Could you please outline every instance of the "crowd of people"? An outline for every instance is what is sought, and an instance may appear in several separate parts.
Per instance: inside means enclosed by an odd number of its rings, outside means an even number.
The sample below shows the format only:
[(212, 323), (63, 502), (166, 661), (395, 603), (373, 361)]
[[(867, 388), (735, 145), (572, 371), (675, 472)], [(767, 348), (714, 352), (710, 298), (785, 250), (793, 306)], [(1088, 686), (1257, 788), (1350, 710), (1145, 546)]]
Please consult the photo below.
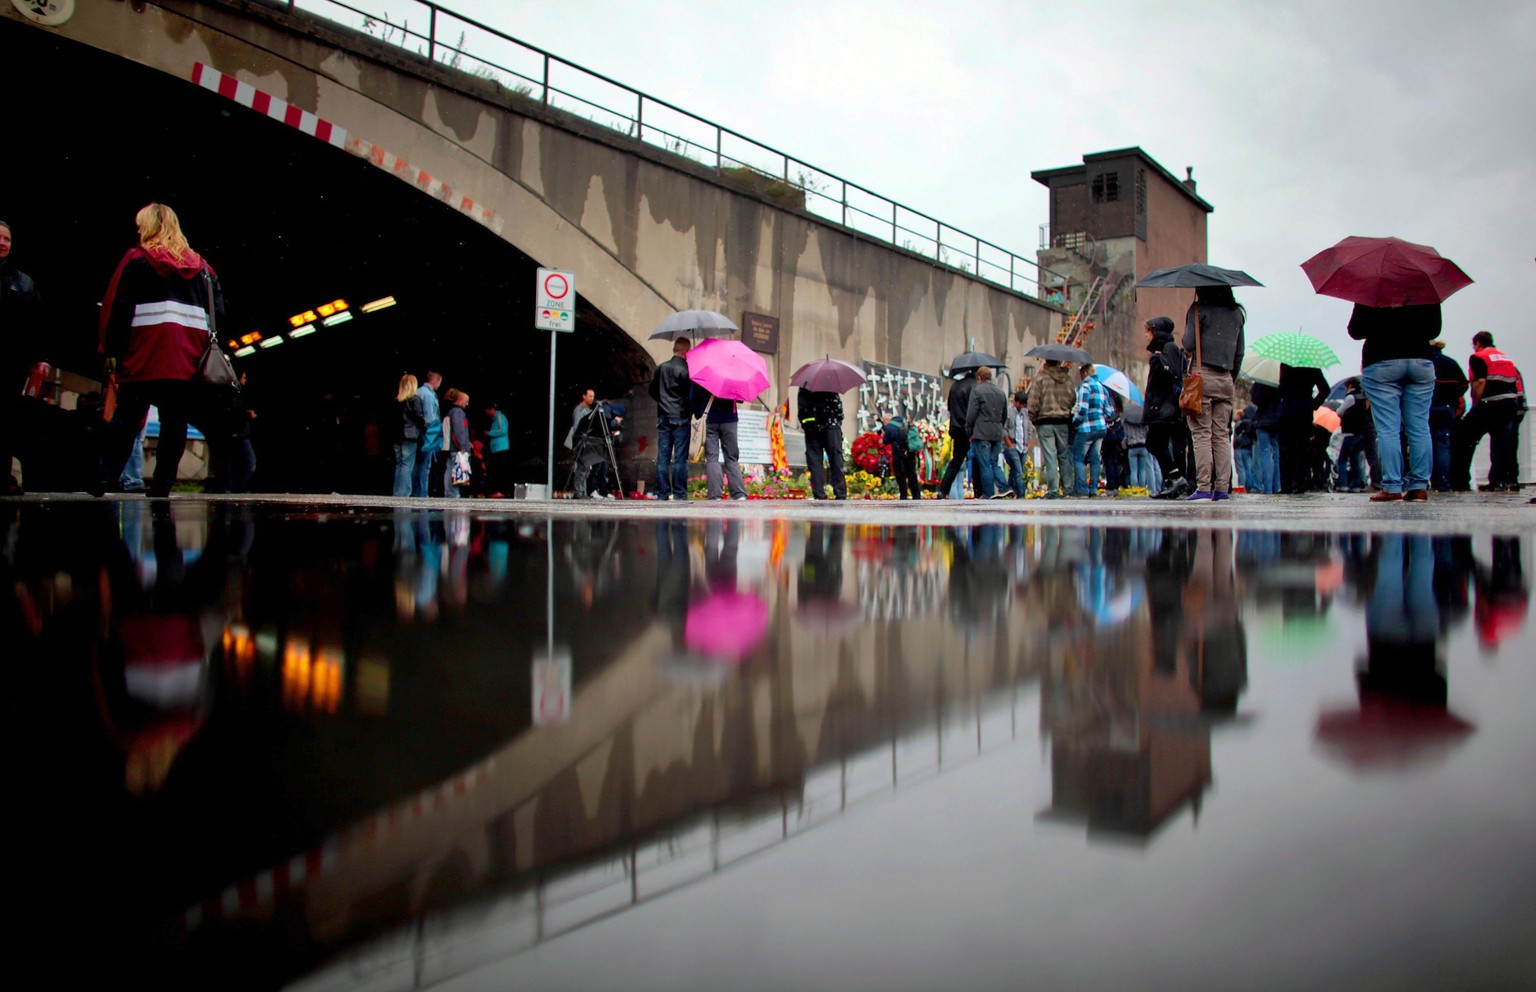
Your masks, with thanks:
[[(1371, 491), (1373, 501), (1426, 500), (1429, 492), (1471, 491), (1473, 454), (1487, 437), (1491, 463), (1485, 491), (1519, 489), (1518, 441), (1527, 405), (1521, 372), (1486, 330), (1474, 334), (1465, 370), (1445, 353), (1439, 304), (1380, 308), (1355, 304), (1347, 332), (1362, 343), (1361, 373), (1332, 388), (1320, 369), (1281, 364), (1275, 382), (1244, 380), (1246, 311), (1227, 286), (1199, 287), (1181, 333), (1166, 315), (1145, 322), (1147, 369), (1139, 407), (1105, 386), (1093, 364), (1049, 360), (1024, 374), (1011, 396), (985, 365), (957, 376), (947, 395), (949, 460), (931, 497), (963, 497), (966, 474), (978, 499), (1036, 495), (1055, 500), (1141, 487), (1153, 498), (1217, 503), (1238, 490), (1256, 494)], [(189, 243), (172, 208), (153, 202), (137, 212), (138, 241), (115, 267), (101, 305), (98, 332), (106, 375), (90, 491), (139, 490), (163, 497), (175, 483), (190, 427), (197, 427), (209, 443), (209, 491), (249, 492), (257, 461), (250, 434), (255, 413), (236, 383), (210, 385), (205, 369), (225, 310), (219, 275)], [(514, 487), (509, 421), (494, 401), (472, 409), (470, 394), (430, 370), (398, 379), (393, 430), (379, 430), (392, 447), (394, 496), (510, 495)], [(688, 462), (703, 460), (706, 498), (745, 500), (736, 401), (713, 395), (689, 378), (688, 338), (679, 338), (649, 384), (657, 408), (655, 499), (688, 499)], [(563, 441), (572, 465), (565, 488), (577, 498), (608, 498), (620, 492), (616, 451), (624, 439), (625, 409), (586, 388)], [(847, 499), (842, 395), (801, 388), (796, 399), (812, 499)], [(0, 299), (6, 319), (2, 373), (25, 394), (42, 360), (27, 325), (42, 309), (37, 285), (11, 263), (12, 229), (0, 220)], [(881, 467), (904, 500), (924, 497), (916, 467), (926, 443), (905, 410), (880, 410)], [(153, 477), (143, 480), (143, 446), (151, 408), (159, 412)], [(10, 467), (20, 416), (0, 417), (0, 464)], [(21, 489), (7, 471), (7, 492)]]

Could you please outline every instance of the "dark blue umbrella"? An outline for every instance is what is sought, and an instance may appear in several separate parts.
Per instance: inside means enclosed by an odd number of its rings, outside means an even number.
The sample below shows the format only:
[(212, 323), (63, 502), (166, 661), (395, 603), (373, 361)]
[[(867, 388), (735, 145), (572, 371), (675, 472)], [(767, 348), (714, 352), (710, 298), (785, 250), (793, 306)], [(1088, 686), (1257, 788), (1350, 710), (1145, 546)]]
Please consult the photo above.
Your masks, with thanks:
[(1194, 288), (1216, 286), (1238, 287), (1245, 286), (1263, 287), (1261, 283), (1241, 270), (1226, 269), (1202, 263), (1193, 263), (1156, 270), (1136, 283), (1137, 288)]

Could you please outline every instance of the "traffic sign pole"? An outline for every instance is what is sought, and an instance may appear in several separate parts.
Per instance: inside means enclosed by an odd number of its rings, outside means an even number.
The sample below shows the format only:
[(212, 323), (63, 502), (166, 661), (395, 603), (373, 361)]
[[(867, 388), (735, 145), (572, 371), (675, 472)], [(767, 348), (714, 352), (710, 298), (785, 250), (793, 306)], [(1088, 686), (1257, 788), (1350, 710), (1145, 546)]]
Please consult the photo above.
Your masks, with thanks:
[(550, 330), (549, 429), (547, 456), (546, 492), (548, 498), (553, 498), (553, 469), (555, 449), (556, 413), (555, 400), (556, 384), (557, 332), (573, 332), (575, 328), (575, 278), (574, 273), (539, 267), (536, 276), (535, 330)]

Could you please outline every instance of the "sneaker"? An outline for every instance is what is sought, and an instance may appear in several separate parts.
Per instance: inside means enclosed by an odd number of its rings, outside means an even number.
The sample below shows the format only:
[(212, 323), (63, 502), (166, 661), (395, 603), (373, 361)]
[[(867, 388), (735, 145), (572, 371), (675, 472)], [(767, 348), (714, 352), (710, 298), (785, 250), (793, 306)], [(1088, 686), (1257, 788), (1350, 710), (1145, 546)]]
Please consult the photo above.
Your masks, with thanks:
[(737, 496), (732, 498), (734, 502), (735, 501), (745, 501), (749, 498), (745, 496)]
[(1212, 493), (1212, 501), (1224, 501), (1230, 499), (1230, 493), (1225, 491), (1216, 491)]
[(1014, 495), (1012, 489), (1006, 489), (995, 492), (990, 498), (993, 499), (1003, 499), (1012, 497)]
[(1062, 498), (1061, 493), (1055, 490), (1052, 490), (1047, 492), (1043, 498), (1048, 499), (1058, 499)]
[(1185, 497), (1185, 501), (1194, 502), (1206, 502), (1213, 501), (1215, 497), (1213, 493), (1209, 491), (1197, 490)]

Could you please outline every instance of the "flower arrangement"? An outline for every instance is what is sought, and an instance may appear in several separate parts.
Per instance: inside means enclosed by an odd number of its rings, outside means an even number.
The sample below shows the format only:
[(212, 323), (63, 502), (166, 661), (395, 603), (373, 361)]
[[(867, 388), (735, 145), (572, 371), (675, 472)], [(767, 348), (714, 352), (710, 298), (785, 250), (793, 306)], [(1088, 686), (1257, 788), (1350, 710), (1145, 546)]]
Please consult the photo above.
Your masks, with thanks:
[(897, 497), (897, 488), (893, 477), (882, 478), (867, 471), (860, 470), (846, 476), (847, 492), (851, 498), (888, 499)]
[(851, 444), (851, 463), (865, 472), (872, 472), (878, 468), (882, 454), (889, 456), (888, 448), (883, 443), (879, 434), (872, 432), (866, 432), (856, 437)]

